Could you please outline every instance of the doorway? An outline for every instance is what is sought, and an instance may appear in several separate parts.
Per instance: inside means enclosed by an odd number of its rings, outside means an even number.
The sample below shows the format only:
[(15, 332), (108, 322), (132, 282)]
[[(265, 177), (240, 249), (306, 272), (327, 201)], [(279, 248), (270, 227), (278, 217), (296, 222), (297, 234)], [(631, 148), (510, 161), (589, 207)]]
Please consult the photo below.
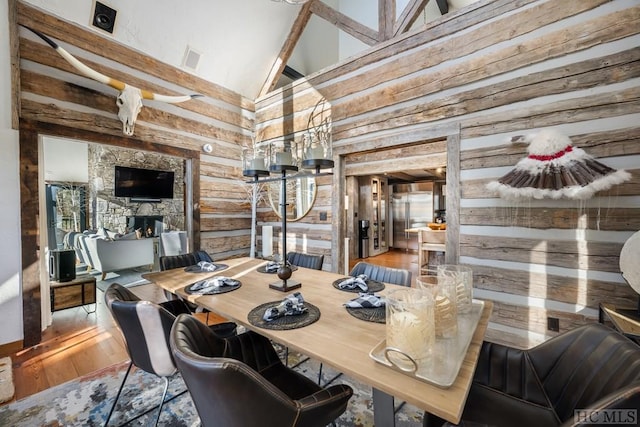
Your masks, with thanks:
[[(337, 217), (345, 218), (334, 237), (332, 255), (337, 261), (337, 271), (345, 271), (359, 259), (358, 242), (359, 217), (361, 208), (360, 204), (358, 179), (368, 176), (380, 176), (385, 177), (389, 194), (395, 183), (413, 183), (429, 179), (433, 182), (434, 190), (430, 219), (435, 222), (437, 217), (447, 222), (446, 250), (444, 256), (444, 263), (456, 263), (458, 259), (459, 237), (459, 203), (460, 137), (458, 124), (436, 128), (426, 128), (406, 133), (371, 139), (357, 145), (359, 152), (349, 151), (356, 147), (344, 145), (334, 148), (334, 154), (339, 156), (338, 166), (335, 171), (333, 189), (334, 193), (345, 194), (344, 201), (339, 197), (333, 214)], [(391, 264), (398, 267), (416, 264), (417, 275), (417, 254), (404, 250), (399, 251), (393, 250), (388, 257), (376, 258), (375, 261)], [(396, 248), (389, 223), (393, 221), (392, 207), (386, 202), (386, 233), (388, 248)], [(441, 193), (435, 193), (436, 186)], [(344, 241), (344, 245), (334, 244)], [(372, 263), (375, 259), (370, 257)]]

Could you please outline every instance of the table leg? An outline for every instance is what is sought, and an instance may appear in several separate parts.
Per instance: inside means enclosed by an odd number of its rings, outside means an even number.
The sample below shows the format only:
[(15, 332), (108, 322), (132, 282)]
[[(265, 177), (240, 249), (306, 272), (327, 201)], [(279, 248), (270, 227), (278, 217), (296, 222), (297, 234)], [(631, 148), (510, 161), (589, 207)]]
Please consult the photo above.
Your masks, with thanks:
[(394, 397), (377, 389), (373, 388), (372, 391), (374, 414), (374, 425), (377, 427), (395, 427)]

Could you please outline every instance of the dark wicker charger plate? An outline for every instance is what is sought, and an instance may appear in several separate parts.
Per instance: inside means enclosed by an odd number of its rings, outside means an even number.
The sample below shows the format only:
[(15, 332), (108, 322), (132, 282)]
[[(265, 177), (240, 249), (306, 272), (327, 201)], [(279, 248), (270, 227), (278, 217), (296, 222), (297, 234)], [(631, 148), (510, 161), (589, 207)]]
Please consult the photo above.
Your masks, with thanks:
[(277, 306), (282, 301), (274, 301), (259, 305), (253, 309), (248, 314), (248, 320), (252, 325), (266, 329), (279, 330), (287, 330), (300, 328), (311, 324), (317, 321), (320, 317), (320, 311), (318, 307), (307, 302), (303, 302), (308, 311), (300, 315), (288, 316), (283, 316), (268, 322), (263, 319), (263, 316), (268, 307)]
[[(263, 266), (259, 266), (256, 271), (257, 271), (261, 273), (272, 274), (277, 274), (277, 270), (275, 271), (267, 271), (266, 269), (266, 265), (261, 265)], [(298, 268), (298, 267), (294, 265), (290, 265), (290, 267), (292, 271), (296, 271)]]
[(378, 323), (386, 324), (386, 308), (384, 307), (358, 308), (346, 307), (347, 312), (351, 315), (361, 320)]
[(201, 282), (199, 281), (194, 283), (190, 285), (185, 288), (185, 293), (193, 295), (213, 295), (225, 293), (233, 291), (241, 287), (242, 283), (235, 279), (230, 279), (237, 284), (231, 285), (227, 285), (217, 288), (213, 288), (204, 293), (197, 291), (190, 290), (195, 284)]
[(224, 270), (228, 268), (228, 265), (224, 264), (217, 263), (213, 263), (213, 264), (216, 268), (216, 269), (212, 271), (206, 270), (201, 269), (200, 266), (196, 265), (189, 266), (185, 267), (184, 271), (186, 272), (197, 273), (216, 273), (220, 271)]
[(385, 289), (384, 283), (369, 279), (367, 280), (368, 290), (364, 291), (357, 287), (353, 289), (340, 289), (338, 285), (343, 281), (348, 279), (351, 277), (343, 277), (345, 278), (338, 279), (333, 282), (333, 286), (337, 289), (342, 291), (356, 293), (363, 292), (367, 292), (371, 293), (378, 292)]

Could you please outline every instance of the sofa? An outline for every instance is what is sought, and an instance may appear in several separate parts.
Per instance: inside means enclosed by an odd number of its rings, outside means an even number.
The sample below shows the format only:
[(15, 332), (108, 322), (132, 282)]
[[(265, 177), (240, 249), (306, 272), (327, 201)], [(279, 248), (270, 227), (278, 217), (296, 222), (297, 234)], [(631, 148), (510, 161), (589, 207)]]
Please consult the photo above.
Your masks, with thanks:
[(102, 273), (101, 281), (105, 279), (107, 273), (135, 267), (146, 266), (151, 270), (153, 266), (155, 257), (154, 250), (154, 240), (149, 238), (133, 239), (120, 238), (122, 239), (114, 239), (99, 235), (85, 235), (79, 239), (80, 249), (82, 253), (86, 264)]

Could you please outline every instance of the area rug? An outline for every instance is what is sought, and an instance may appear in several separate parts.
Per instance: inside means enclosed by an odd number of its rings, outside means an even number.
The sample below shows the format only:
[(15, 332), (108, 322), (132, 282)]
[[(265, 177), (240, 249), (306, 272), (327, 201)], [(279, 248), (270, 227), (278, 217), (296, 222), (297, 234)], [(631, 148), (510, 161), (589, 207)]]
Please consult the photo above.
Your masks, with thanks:
[[(0, 407), (0, 426), (28, 427), (39, 426), (103, 426), (129, 363), (120, 363), (12, 403)], [(134, 368), (130, 374), (118, 404), (110, 422), (109, 426), (140, 426), (153, 425), (162, 391), (163, 380)], [(168, 397), (178, 396), (164, 406), (158, 425), (170, 427), (194, 427), (200, 424), (199, 418), (188, 392), (178, 394), (187, 389), (178, 373), (171, 379)], [(373, 426), (373, 412), (370, 387), (342, 375), (335, 382), (350, 385), (354, 390), (354, 396), (350, 399), (347, 411), (335, 422), (338, 427), (364, 427)], [(410, 405), (404, 405), (396, 415), (396, 427), (415, 427), (422, 426), (422, 411)], [(311, 360), (296, 368), (310, 378), (317, 379), (318, 362)], [(325, 365), (322, 372), (330, 379), (335, 373)], [(295, 363), (299, 356), (290, 354), (290, 363)], [(128, 420), (147, 411), (151, 411), (129, 422)]]

